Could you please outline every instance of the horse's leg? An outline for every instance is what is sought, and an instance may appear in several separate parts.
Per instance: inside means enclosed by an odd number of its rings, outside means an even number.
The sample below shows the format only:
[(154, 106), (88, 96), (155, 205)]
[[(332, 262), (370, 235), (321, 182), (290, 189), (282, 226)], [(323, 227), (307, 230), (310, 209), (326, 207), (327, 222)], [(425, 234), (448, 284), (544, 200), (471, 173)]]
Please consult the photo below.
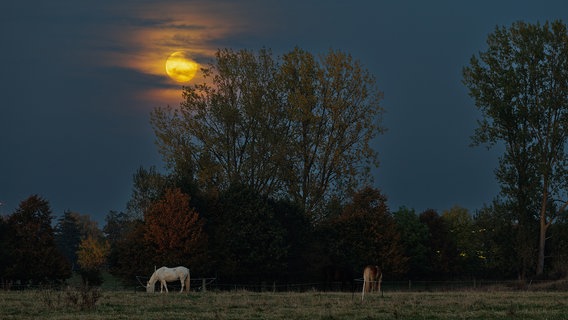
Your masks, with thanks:
[(161, 280), (161, 292), (162, 294), (165, 287), (166, 293), (168, 293), (167, 282), (165, 280)]
[(364, 300), (364, 296), (366, 289), (367, 284), (367, 280), (365, 279), (364, 279), (362, 292), (362, 296), (361, 300), (363, 301)]
[(180, 277), (181, 288), (180, 293), (182, 293), (184, 288), (184, 282), (185, 278), (184, 277)]

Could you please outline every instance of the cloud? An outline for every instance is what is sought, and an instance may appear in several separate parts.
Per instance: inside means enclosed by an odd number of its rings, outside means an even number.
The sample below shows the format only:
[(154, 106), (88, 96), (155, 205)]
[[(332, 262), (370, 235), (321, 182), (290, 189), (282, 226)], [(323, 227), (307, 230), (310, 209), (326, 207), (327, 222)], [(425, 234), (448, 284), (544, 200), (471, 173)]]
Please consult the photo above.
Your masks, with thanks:
[[(142, 2), (122, 1), (91, 11), (83, 9), (81, 11), (87, 18), (81, 34), (85, 36), (77, 40), (82, 42), (81, 49), (81, 59), (98, 68), (109, 70), (121, 70), (121, 74), (125, 74), (125, 70), (132, 71), (126, 79), (145, 82), (140, 87), (139, 96), (151, 99), (155, 103), (170, 104), (179, 102), (180, 92), (180, 85), (165, 75), (165, 63), (169, 55), (176, 51), (184, 51), (200, 64), (206, 64), (212, 61), (217, 50), (228, 45), (230, 39), (246, 32), (244, 17), (237, 12), (244, 9), (233, 2), (223, 1), (214, 3), (203, 1), (168, 1), (164, 2), (146, 1)], [(203, 78), (198, 74), (193, 83), (203, 82)]]

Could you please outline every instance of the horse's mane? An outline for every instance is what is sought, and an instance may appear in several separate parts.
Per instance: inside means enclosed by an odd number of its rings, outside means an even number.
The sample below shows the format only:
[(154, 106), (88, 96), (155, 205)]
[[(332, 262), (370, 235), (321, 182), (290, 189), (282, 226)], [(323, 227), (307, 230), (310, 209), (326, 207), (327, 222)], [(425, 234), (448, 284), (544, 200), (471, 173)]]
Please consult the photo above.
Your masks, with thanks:
[(151, 276), (149, 280), (149, 283), (153, 285), (158, 279), (157, 278), (157, 271), (160, 269), (156, 270), (155, 270), (153, 274)]

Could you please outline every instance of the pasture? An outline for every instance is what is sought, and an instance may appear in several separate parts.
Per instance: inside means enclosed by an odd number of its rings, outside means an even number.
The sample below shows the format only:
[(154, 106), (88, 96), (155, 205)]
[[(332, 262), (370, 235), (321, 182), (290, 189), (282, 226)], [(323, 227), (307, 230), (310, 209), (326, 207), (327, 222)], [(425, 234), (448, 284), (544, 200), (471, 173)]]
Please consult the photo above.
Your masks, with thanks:
[(0, 291), (0, 319), (185, 319), (311, 319), (473, 319), (566, 319), (568, 315), (568, 292), (536, 291), (468, 291), (438, 292), (387, 292), (382, 296), (375, 293), (365, 297), (365, 301), (361, 302), (360, 292), (355, 294), (342, 292), (280, 292), (218, 291), (182, 293), (172, 292), (167, 294), (126, 291), (96, 291), (96, 302), (94, 306), (84, 305), (73, 300), (73, 294), (67, 291), (43, 290), (30, 290), (26, 291)]

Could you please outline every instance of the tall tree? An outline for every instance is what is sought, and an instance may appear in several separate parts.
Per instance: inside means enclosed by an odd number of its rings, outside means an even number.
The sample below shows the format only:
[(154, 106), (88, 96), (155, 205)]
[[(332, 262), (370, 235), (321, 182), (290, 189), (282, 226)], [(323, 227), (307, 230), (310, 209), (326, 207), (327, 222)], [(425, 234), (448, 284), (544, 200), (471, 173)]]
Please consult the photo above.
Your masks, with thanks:
[(280, 58), (274, 58), (269, 50), (263, 49), (257, 52), (224, 50), (217, 51), (216, 62), (203, 72), (208, 82), (184, 88), (184, 99), (179, 108), (156, 108), (150, 116), (160, 150), (168, 167), (174, 171), (182, 169), (191, 172), (201, 184), (209, 188), (225, 190), (234, 183), (248, 186), (257, 192), (273, 197), (284, 197), (292, 199), (317, 221), (316, 213), (332, 195), (344, 194), (370, 179), (369, 168), (377, 165), (377, 155), (368, 144), (382, 129), (379, 124), (382, 109), (378, 104), (383, 94), (376, 89), (374, 77), (349, 55), (340, 52), (332, 51), (318, 59), (311, 54), (297, 48)]
[(568, 37), (566, 25), (559, 21), (542, 24), (514, 23), (510, 28), (498, 27), (487, 38), (488, 49), (471, 58), (470, 65), (463, 69), (464, 82), (483, 116), (473, 138), (475, 144), (487, 143), (491, 146), (501, 141), (505, 146), (505, 152), (501, 159), (496, 175), (502, 187), (502, 195), (514, 202), (520, 224), (532, 222), (531, 216), (536, 216), (539, 226), (538, 258), (536, 268), (536, 275), (542, 275), (544, 270), (547, 231), (558, 215), (564, 212), (567, 205), (567, 173), (568, 165), (565, 145), (568, 134)]
[(253, 52), (242, 50), (237, 52), (226, 49), (217, 52), (215, 64), (205, 71), (203, 76), (211, 82), (184, 88), (183, 95), (184, 100), (178, 109), (166, 108), (156, 108), (151, 115), (151, 121), (157, 136), (159, 149), (168, 167), (173, 171), (185, 170), (195, 175), (200, 184), (212, 189), (226, 190), (232, 182), (236, 182), (248, 185), (258, 191), (263, 191), (270, 194), (280, 189), (277, 173), (277, 163), (282, 156), (283, 150), (282, 145), (287, 135), (284, 121), (282, 99), (276, 78), (277, 70), (276, 62), (269, 50), (261, 49), (256, 56)]

